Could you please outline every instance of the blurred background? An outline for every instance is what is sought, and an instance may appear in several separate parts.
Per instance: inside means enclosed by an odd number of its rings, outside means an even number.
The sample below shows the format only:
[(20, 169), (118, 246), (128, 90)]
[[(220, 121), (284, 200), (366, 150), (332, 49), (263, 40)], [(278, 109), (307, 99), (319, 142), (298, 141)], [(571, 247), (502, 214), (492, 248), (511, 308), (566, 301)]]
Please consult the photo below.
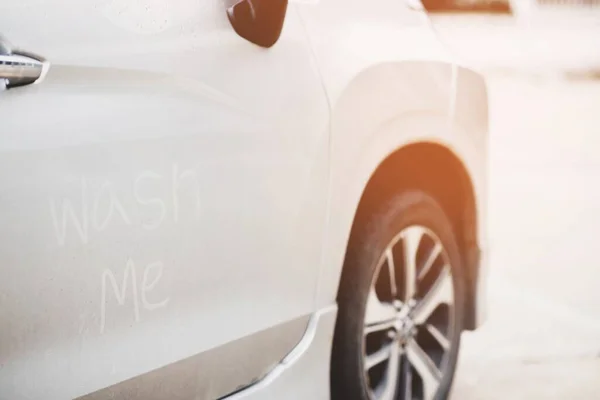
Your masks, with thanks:
[(465, 334), (459, 369), (454, 388), (453, 400), (538, 399), (600, 399), (600, 1), (494, 0), (425, 0), (439, 34), (459, 59), (483, 71), (488, 80), (491, 108), (490, 222), (491, 266), (488, 321), (480, 331)]

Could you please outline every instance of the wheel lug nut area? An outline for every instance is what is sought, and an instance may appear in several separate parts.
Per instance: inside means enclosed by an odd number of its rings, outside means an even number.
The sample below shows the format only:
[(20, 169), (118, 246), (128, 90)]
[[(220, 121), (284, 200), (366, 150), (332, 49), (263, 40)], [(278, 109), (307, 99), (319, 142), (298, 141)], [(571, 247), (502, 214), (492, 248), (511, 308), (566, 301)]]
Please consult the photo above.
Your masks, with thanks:
[(418, 334), (418, 328), (415, 323), (412, 319), (408, 317), (401, 318), (403, 319), (398, 319), (393, 329), (387, 333), (389, 339), (393, 340), (397, 339), (400, 343), (402, 345), (409, 341), (412, 338)]

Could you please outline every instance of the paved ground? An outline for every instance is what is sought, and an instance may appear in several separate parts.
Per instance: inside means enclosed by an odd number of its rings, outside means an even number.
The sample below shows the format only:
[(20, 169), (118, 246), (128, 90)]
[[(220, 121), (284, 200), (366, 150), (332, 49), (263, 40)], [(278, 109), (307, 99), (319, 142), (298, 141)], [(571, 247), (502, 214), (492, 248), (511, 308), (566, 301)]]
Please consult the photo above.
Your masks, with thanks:
[[(507, 73), (490, 67), (501, 64), (510, 67), (510, 56), (499, 51), (487, 51), (457, 34), (453, 42), (460, 51), (485, 66), (488, 74), (492, 107), (491, 124), (491, 174), (490, 229), (492, 247), (490, 301), (490, 319), (481, 331), (464, 335), (463, 350), (453, 396), (454, 400), (536, 399), (600, 399), (600, 80), (564, 81), (547, 69), (536, 68), (535, 62), (521, 58), (513, 64), (527, 67)], [(547, 66), (583, 66), (595, 56), (600, 56), (600, 25), (593, 40), (589, 37), (582, 41), (597, 41), (598, 47), (590, 53), (590, 47), (572, 52), (570, 61), (557, 56), (553, 65), (552, 54), (545, 54)], [(507, 28), (511, 23), (496, 19), (497, 32), (508, 32), (504, 39), (517, 36)], [(464, 32), (466, 27), (454, 28), (444, 21), (442, 27), (448, 33)], [(489, 35), (494, 32), (493, 27), (479, 30)], [(506, 41), (496, 49), (511, 48)], [(471, 52), (477, 47), (479, 55)]]

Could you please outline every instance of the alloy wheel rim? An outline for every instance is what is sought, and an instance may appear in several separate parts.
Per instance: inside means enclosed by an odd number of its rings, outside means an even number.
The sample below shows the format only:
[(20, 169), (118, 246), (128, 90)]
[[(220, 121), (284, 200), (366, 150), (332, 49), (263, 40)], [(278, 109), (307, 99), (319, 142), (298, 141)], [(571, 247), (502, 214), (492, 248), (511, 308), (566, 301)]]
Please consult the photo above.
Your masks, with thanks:
[(449, 361), (449, 355), (454, 337), (454, 293), (450, 262), (445, 249), (440, 240), (429, 228), (413, 224), (396, 235), (386, 247), (378, 261), (370, 288), (364, 320), (362, 353), (363, 369), (371, 400), (432, 400), (437, 393)]

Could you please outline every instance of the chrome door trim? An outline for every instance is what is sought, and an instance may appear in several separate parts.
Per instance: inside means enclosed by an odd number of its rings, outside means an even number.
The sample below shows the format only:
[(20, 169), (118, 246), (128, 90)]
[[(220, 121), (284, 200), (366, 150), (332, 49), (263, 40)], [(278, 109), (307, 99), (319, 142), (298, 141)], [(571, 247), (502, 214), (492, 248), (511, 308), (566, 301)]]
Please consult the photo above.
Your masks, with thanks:
[[(110, 398), (116, 400), (159, 400), (216, 399), (223, 398), (260, 382), (285, 360), (302, 341), (308, 331), (312, 331), (311, 324), (311, 315), (305, 315), (207, 351), (159, 368), (77, 398), (76, 400), (98, 400)], [(156, 346), (168, 346), (168, 343), (157, 343)]]

